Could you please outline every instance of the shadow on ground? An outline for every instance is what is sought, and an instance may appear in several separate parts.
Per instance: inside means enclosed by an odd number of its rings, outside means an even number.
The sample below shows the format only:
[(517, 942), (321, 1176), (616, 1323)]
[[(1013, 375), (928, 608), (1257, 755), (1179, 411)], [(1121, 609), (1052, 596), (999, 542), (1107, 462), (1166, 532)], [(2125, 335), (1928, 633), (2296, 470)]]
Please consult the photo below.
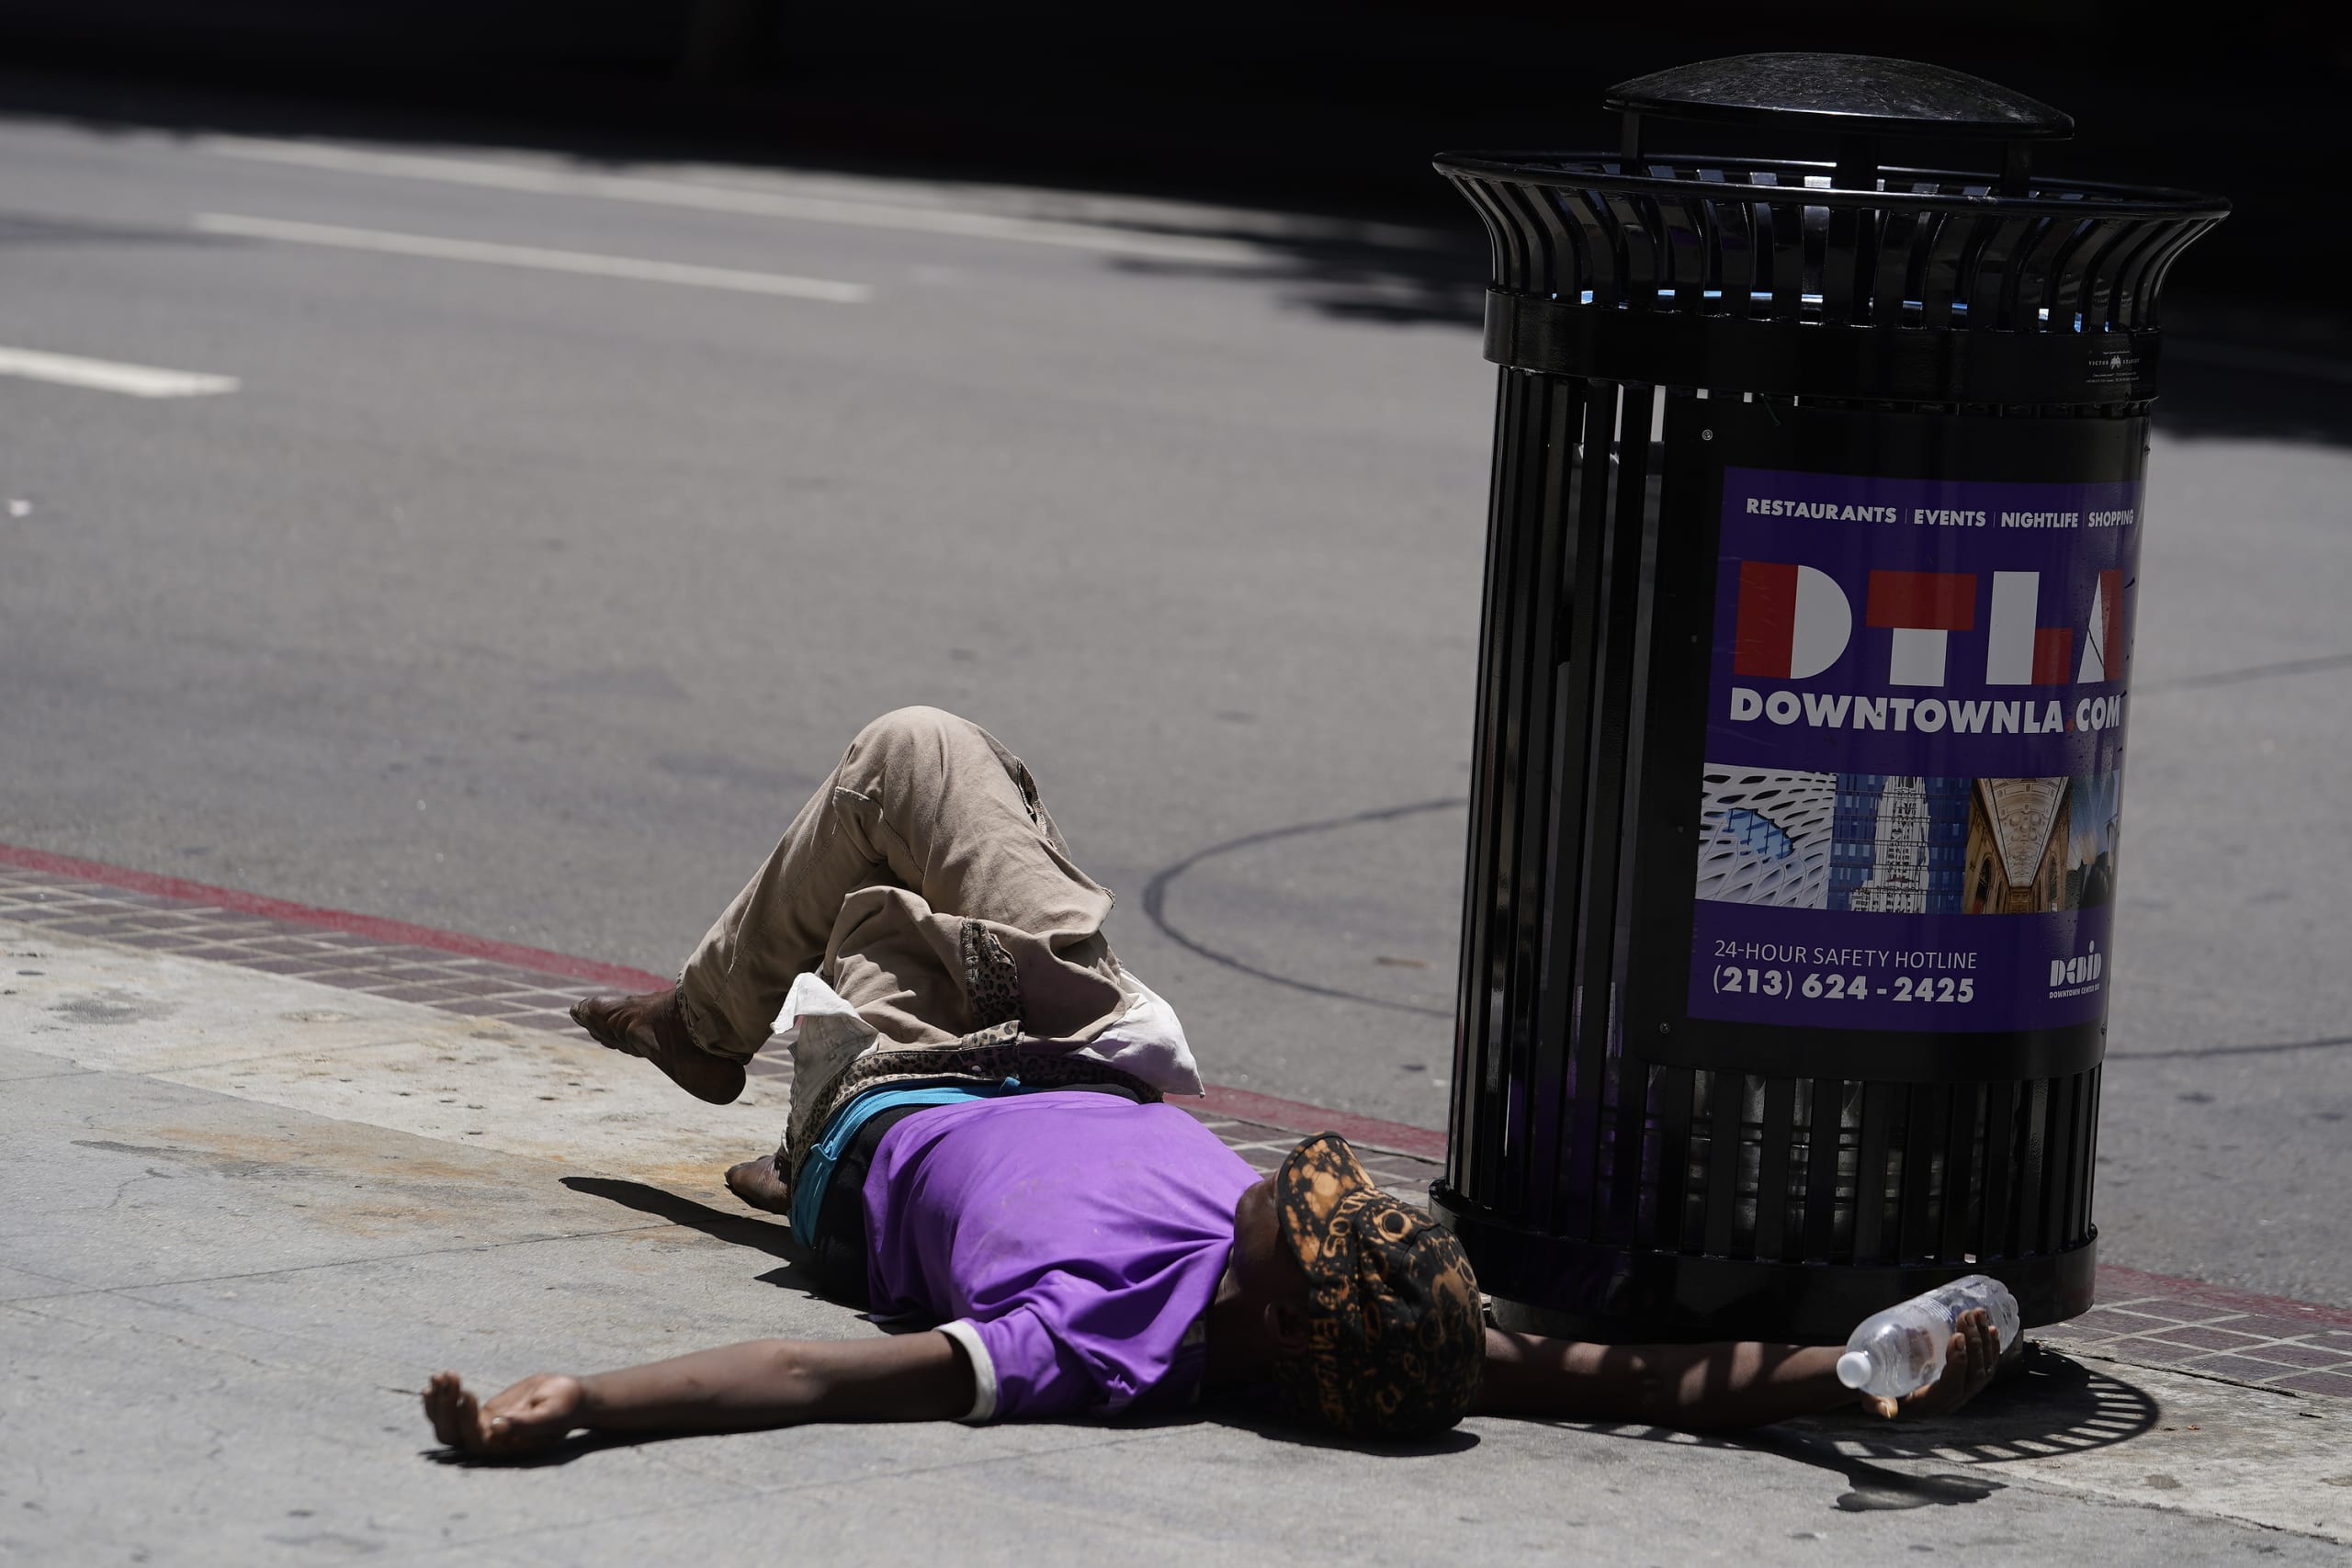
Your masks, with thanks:
[(1845, 1512), (1888, 1511), (1972, 1504), (2006, 1486), (1976, 1472), (1901, 1471), (1883, 1461), (1938, 1461), (1975, 1467), (2106, 1448), (2132, 1440), (2154, 1427), (2159, 1407), (2143, 1390), (2031, 1342), (2018, 1370), (1975, 1400), (1963, 1414), (1941, 1419), (1886, 1422), (1855, 1413), (1805, 1418), (1736, 1435), (1701, 1435), (1638, 1426), (1585, 1427), (1595, 1433), (1635, 1440), (1765, 1453), (1842, 1476), (1849, 1485), (1835, 1505)]
[(1935, 1420), (1884, 1422), (1856, 1416), (1811, 1418), (1790, 1426), (1806, 1439), (1833, 1445), (1842, 1456), (1867, 1459), (1944, 1459), (1975, 1465), (2042, 1458), (2115, 1446), (2136, 1438), (2154, 1427), (2160, 1410), (2150, 1394), (2103, 1369), (2096, 1370), (2037, 1342), (2030, 1342), (2021, 1365), (1958, 1416)]
[(563, 1177), (560, 1184), (574, 1191), (602, 1199), (731, 1244), (746, 1247), (795, 1265), (806, 1257), (786, 1225), (749, 1216), (726, 1213), (643, 1182), (613, 1178)]

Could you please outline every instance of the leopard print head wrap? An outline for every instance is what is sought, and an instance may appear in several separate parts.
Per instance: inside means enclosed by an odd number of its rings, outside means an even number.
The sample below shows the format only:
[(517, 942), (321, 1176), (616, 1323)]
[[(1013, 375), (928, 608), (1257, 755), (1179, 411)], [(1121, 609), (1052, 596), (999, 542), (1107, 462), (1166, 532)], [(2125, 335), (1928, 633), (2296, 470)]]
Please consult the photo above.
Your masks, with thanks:
[(1283, 1238), (1309, 1280), (1307, 1339), (1303, 1350), (1277, 1356), (1274, 1371), (1284, 1404), (1293, 1414), (1351, 1437), (1397, 1439), (1430, 1436), (1452, 1427), (1468, 1409), (1479, 1384), (1486, 1344), (1480, 1294), (1467, 1258), (1452, 1233), (1375, 1188), (1344, 1137), (1329, 1132), (1305, 1141), (1288, 1156), (1274, 1181), (1275, 1202)]

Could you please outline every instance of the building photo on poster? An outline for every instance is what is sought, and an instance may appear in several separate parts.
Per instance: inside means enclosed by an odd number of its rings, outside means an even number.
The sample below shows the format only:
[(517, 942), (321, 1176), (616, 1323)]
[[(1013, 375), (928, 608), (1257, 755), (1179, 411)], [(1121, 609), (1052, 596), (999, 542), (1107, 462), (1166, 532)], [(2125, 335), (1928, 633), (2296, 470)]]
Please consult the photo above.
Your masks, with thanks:
[(1815, 1027), (1950, 1032), (2064, 1028), (2102, 1017), (2117, 860), (2129, 655), (2140, 521), (2137, 480), (2062, 483), (1913, 479), (1736, 468), (1725, 469), (1688, 1007), (1693, 1017)]

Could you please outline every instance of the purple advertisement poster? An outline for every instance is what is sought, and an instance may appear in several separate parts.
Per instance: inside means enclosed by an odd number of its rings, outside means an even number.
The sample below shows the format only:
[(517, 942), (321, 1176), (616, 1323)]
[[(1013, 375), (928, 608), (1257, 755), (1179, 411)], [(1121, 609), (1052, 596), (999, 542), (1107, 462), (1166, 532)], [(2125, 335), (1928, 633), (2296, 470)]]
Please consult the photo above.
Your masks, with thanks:
[(1689, 1005), (1694, 1017), (1810, 1027), (1959, 1032), (2052, 1029), (2098, 1020), (2105, 1005), (2140, 524), (2138, 482), (2041, 483), (1902, 479), (1733, 468), (1725, 471)]

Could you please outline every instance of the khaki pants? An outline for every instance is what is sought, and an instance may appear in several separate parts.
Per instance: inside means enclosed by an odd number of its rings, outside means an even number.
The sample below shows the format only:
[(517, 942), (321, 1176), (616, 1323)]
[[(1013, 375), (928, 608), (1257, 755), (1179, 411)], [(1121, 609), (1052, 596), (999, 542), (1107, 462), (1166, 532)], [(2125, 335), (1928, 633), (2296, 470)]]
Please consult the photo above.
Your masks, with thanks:
[(937, 709), (910, 706), (867, 725), (799, 813), (766, 862), (715, 923), (683, 969), (678, 989), (690, 1032), (702, 1050), (744, 1061), (763, 1046), (793, 978), (813, 969), (889, 1042), (912, 1046), (950, 1043), (973, 1032), (1017, 1019), (1024, 1034), (1084, 1042), (1118, 1020), (1136, 994), (1100, 931), (1113, 897), (1075, 865), (1024, 765), (991, 736), (971, 722)]

